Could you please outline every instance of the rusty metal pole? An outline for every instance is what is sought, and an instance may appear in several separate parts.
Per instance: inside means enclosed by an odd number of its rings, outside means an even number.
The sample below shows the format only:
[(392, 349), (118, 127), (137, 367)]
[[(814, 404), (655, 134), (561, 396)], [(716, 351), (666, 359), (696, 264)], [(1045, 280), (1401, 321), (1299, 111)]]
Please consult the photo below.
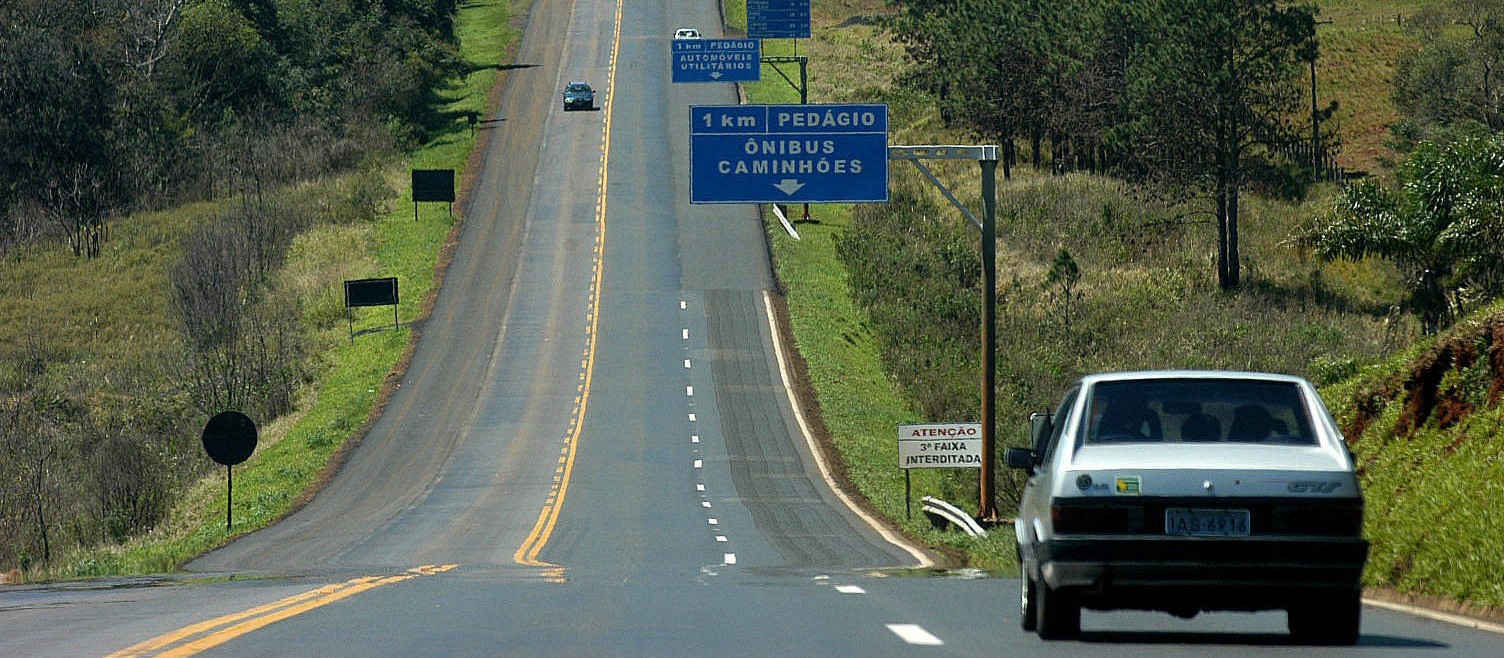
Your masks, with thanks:
[(996, 521), (995, 497), (996, 365), (996, 202), (995, 197), (997, 160), (982, 159), (980, 163), (982, 169), (983, 223), (982, 231), (983, 293), (986, 297), (983, 306), (983, 359), (984, 379), (982, 395), (982, 459), (979, 492), (980, 499), (978, 517), (984, 521)]

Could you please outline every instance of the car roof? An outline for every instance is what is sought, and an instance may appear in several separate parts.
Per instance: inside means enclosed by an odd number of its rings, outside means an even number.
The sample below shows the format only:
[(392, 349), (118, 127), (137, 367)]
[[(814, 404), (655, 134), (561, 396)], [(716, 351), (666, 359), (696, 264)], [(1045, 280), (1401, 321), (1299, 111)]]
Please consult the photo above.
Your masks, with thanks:
[(582, 81), (570, 81), (566, 86), (583, 86), (588, 87), (589, 85)]
[(1080, 381), (1084, 386), (1101, 382), (1173, 379), (1235, 379), (1295, 383), (1303, 383), (1307, 380), (1297, 376), (1285, 374), (1261, 372), (1214, 370), (1147, 370), (1143, 371), (1127, 371), (1100, 373), (1083, 376)]

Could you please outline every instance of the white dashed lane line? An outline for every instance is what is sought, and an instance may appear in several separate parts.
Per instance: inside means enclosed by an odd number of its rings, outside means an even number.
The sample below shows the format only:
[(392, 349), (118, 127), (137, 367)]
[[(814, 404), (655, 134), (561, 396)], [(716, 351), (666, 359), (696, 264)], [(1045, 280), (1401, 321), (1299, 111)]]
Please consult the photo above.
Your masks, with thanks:
[(901, 639), (911, 645), (932, 646), (939, 646), (944, 644), (942, 640), (927, 631), (917, 624), (887, 624), (886, 627)]
[[(708, 488), (704, 481), (704, 464), (699, 446), (702, 437), (698, 434), (691, 434), (690, 439), (692, 446), (693, 464), (697, 481), (694, 487), (699, 494), (701, 507), (709, 511), (714, 506), (709, 499)], [(708, 517), (707, 522), (712, 531), (714, 541), (724, 549), (730, 547), (728, 537), (720, 532), (718, 518)], [(735, 552), (722, 552), (722, 565), (736, 565), (738, 561)], [(689, 406), (693, 410), (694, 385), (686, 383), (685, 396), (690, 399)], [(690, 339), (690, 329), (681, 328), (681, 338), (684, 342)], [(698, 419), (696, 414), (691, 411), (687, 415), (689, 423), (696, 423)], [(692, 369), (692, 360), (686, 357), (682, 362), (685, 369)], [(687, 310), (688, 306), (687, 301), (681, 300), (679, 305), (681, 310)], [(690, 349), (686, 344), (685, 349)]]
[(834, 587), (836, 591), (843, 594), (865, 594), (866, 592), (862, 587), (853, 585), (842, 585)]

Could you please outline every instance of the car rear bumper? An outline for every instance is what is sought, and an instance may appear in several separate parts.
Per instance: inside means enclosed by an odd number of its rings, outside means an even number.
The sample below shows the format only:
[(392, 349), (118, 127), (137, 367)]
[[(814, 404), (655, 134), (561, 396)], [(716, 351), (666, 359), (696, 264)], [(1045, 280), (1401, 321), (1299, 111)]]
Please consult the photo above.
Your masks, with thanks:
[(1252, 609), (1282, 606), (1292, 592), (1359, 588), (1369, 542), (1354, 538), (1248, 538), (1226, 539), (1170, 537), (1122, 539), (1086, 537), (1052, 540), (1036, 547), (1035, 559), (1042, 581), (1053, 589), (1071, 588), (1112, 598), (1121, 593), (1176, 592), (1178, 596), (1224, 594)]

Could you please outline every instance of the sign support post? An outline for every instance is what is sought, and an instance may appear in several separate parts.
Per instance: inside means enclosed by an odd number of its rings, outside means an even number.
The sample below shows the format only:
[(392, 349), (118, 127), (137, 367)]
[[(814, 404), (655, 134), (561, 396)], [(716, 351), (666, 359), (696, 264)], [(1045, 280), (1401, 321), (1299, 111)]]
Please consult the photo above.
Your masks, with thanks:
[(904, 469), (905, 479), (905, 504), (906, 520), (912, 520), (911, 509), (911, 476), (910, 469)]
[(228, 534), (232, 529), (233, 491), (233, 466), (243, 462), (253, 453), (257, 443), (257, 430), (253, 421), (240, 412), (231, 410), (218, 413), (207, 422), (202, 434), (202, 442), (206, 452), (214, 462), (227, 466), (227, 487), (226, 530)]
[[(889, 146), (889, 160), (910, 160), (981, 233), (983, 269), (983, 369), (981, 421), (982, 459), (979, 487), (978, 520), (993, 523), (1000, 521), (995, 505), (996, 357), (996, 172), (998, 161), (998, 147), (994, 145), (975, 146)], [(923, 160), (946, 160), (978, 160), (982, 171), (983, 218), (980, 222), (924, 164)]]

